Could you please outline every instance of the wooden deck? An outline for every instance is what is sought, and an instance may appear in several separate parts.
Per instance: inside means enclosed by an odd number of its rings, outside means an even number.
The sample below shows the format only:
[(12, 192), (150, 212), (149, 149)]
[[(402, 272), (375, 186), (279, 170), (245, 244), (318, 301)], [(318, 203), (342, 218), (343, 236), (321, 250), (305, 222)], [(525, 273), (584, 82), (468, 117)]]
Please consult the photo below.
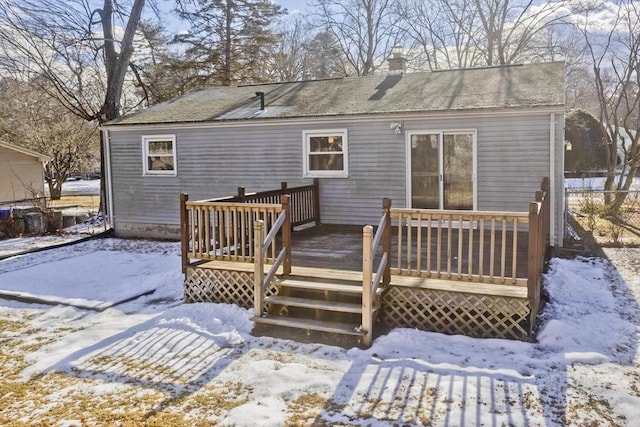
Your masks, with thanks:
[[(343, 226), (319, 224), (318, 181), (312, 186), (289, 188), (283, 184), (280, 190), (248, 195), (242, 191), (237, 200), (210, 200), (190, 202), (185, 194), (181, 196), (182, 257), (185, 276), (185, 302), (229, 302), (254, 310), (255, 325), (304, 329), (354, 336), (364, 345), (370, 345), (379, 323), (392, 327), (406, 327), (479, 337), (530, 339), (540, 307), (541, 277), (549, 226), (548, 180), (544, 180), (527, 212), (496, 212), (452, 211), (391, 208), (391, 200), (383, 200), (381, 219), (377, 226)], [(291, 231), (294, 225), (308, 223), (315, 226)]]

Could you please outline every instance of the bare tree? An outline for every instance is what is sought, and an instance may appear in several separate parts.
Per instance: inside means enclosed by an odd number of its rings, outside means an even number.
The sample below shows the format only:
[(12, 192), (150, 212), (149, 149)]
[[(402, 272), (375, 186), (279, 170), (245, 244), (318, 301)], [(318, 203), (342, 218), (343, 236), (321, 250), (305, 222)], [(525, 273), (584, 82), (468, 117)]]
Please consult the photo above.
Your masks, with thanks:
[(414, 58), (409, 58), (416, 68), (434, 70), (452, 68), (465, 68), (483, 65), (483, 58), (476, 45), (476, 41), (478, 29), (476, 11), (473, 3), (462, 0), (432, 0), (428, 1), (418, 0), (405, 0), (399, 3), (397, 10), (406, 31), (406, 39), (409, 44), (408, 52), (417, 52)]
[(402, 0), (399, 4), (397, 11), (406, 30), (406, 39), (409, 45), (421, 51), (422, 66), (431, 70), (446, 68), (464, 68), (485, 65), (502, 65), (528, 61), (532, 60), (537, 53), (541, 37), (541, 32), (553, 26), (564, 23), (569, 13), (565, 7), (569, 0), (561, 0), (539, 3), (517, 0)]
[[(94, 7), (90, 0), (52, 0), (45, 2), (37, 0), (15, 0), (10, 3), (0, 2), (0, 68), (11, 75), (22, 77), (39, 84), (39, 88), (60, 102), (67, 110), (88, 121), (97, 120), (101, 123), (117, 118), (121, 112), (120, 104), (125, 78), (133, 51), (133, 40), (146, 0), (134, 0), (130, 9), (126, 11), (112, 0), (104, 0), (100, 7)], [(125, 24), (122, 34), (118, 24)]]
[(487, 65), (501, 65), (521, 62), (531, 55), (531, 49), (535, 38), (541, 31), (550, 26), (563, 22), (568, 17), (569, 12), (565, 7), (569, 2), (563, 0), (539, 3), (533, 1), (503, 0), (473, 0), (481, 25), (481, 30), (477, 39), (478, 48), (482, 51)]
[[(120, 116), (122, 109), (121, 102), (124, 84), (133, 51), (133, 41), (145, 4), (145, 0), (131, 0), (131, 7), (125, 10), (125, 4), (111, 0), (94, 1), (90, 0), (15, 0), (11, 2), (0, 2), (0, 71), (36, 84), (38, 88), (56, 100), (67, 110), (76, 116), (90, 122), (104, 123)], [(102, 179), (101, 191), (104, 201), (105, 185)], [(101, 152), (101, 170), (104, 170), (104, 156)]]
[(270, 57), (268, 64), (269, 75), (272, 80), (279, 81), (291, 81), (317, 79), (348, 75), (345, 65), (344, 57), (337, 41), (331, 33), (324, 31), (313, 33), (313, 27), (308, 24), (302, 15), (297, 14), (286, 18), (276, 29), (279, 34), (280, 40)]
[(282, 20), (276, 29), (279, 37), (278, 43), (274, 46), (268, 61), (268, 73), (271, 80), (278, 81), (294, 81), (304, 79), (306, 74), (305, 66), (307, 55), (307, 51), (305, 47), (308, 42), (309, 34), (309, 29), (301, 15), (297, 14)]
[[(602, 22), (593, 21), (601, 10), (595, 9), (586, 9), (576, 26), (583, 36), (591, 59), (599, 107), (599, 119), (607, 135), (607, 175), (604, 189), (613, 193), (606, 193), (606, 202), (612, 214), (618, 213), (626, 198), (629, 189), (640, 167), (640, 6), (636, 0), (622, 0), (616, 4), (616, 14), (608, 29), (602, 29)], [(619, 154), (622, 158), (621, 164), (617, 165)]]
[(390, 52), (392, 47), (398, 43), (400, 36), (400, 31), (398, 15), (394, 13), (392, 0), (317, 0), (311, 6), (313, 11), (309, 18), (311, 23), (320, 31), (331, 33), (338, 43), (348, 67), (344, 67), (348, 73), (363, 76), (372, 74), (383, 62)]

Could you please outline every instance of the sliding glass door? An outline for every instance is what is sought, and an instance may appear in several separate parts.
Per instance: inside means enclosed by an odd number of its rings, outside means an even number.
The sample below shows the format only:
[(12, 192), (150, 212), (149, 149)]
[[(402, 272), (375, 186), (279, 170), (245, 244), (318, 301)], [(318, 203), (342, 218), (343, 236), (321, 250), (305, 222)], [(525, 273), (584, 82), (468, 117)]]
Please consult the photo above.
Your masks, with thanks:
[(410, 168), (410, 191), (411, 207), (415, 208), (430, 209), (470, 210), (474, 209), (474, 132), (435, 132), (433, 133), (418, 133), (410, 134), (410, 157), (408, 161)]

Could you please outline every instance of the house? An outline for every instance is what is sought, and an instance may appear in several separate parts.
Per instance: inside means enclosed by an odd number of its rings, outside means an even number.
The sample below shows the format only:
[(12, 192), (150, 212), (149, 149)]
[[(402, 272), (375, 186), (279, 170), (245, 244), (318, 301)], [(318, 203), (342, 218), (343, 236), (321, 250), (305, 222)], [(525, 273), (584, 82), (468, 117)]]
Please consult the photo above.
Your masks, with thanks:
[(382, 198), (391, 198), (395, 207), (459, 209), (478, 211), (524, 211), (544, 176), (551, 180), (551, 242), (561, 246), (563, 239), (564, 88), (564, 63), (556, 62), (497, 67), (417, 73), (392, 73), (385, 75), (203, 89), (115, 120), (102, 127), (107, 155), (108, 215), (117, 235), (174, 238), (179, 236), (178, 193), (187, 192), (193, 200), (233, 195), (239, 185), (257, 191), (270, 189), (284, 180), (295, 186), (319, 178), (323, 223), (360, 225), (377, 222)]
[[(254, 309), (256, 325), (296, 328), (353, 336), (368, 346), (375, 335), (377, 323), (485, 337), (531, 338), (541, 303), (541, 274), (547, 247), (563, 244), (564, 64), (558, 62), (404, 74), (401, 61), (390, 61), (390, 73), (385, 75), (203, 89), (107, 123), (102, 128), (105, 143), (108, 217), (118, 236), (181, 238), (185, 301), (227, 302)], [(309, 222), (320, 226), (292, 234), (292, 226)], [(244, 186), (257, 193), (245, 193)]]
[(44, 197), (44, 163), (48, 162), (50, 158), (44, 155), (6, 142), (0, 141), (0, 203), (5, 204), (19, 203), (27, 201), (30, 202)]

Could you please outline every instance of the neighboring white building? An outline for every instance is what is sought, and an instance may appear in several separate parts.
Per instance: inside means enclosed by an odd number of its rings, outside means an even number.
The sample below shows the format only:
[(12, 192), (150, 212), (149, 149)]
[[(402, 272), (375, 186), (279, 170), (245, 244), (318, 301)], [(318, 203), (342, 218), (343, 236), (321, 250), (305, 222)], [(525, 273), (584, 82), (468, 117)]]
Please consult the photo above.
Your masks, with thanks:
[(44, 164), (51, 159), (47, 156), (6, 142), (0, 141), (0, 202), (15, 202), (35, 199), (40, 197), (44, 197)]

